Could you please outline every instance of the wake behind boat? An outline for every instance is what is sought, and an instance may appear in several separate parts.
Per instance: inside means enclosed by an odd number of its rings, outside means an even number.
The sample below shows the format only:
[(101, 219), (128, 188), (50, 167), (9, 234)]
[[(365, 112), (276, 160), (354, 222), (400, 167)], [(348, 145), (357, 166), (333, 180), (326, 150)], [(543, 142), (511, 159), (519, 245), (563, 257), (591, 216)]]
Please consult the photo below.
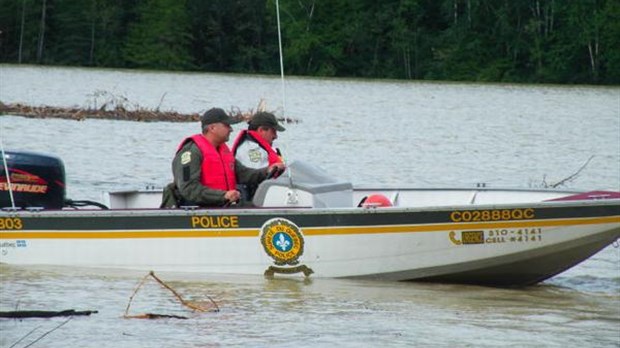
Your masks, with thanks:
[(32, 153), (7, 152), (0, 179), (0, 202), (5, 209), (0, 214), (0, 262), (15, 264), (64, 265), (162, 271), (323, 277), (437, 281), (502, 286), (523, 286), (537, 283), (573, 267), (620, 238), (620, 193), (603, 191), (578, 192), (542, 189), (500, 189), (486, 188), (428, 189), (355, 187), (303, 162), (292, 162), (288, 168), (291, 174), (263, 182), (256, 191), (252, 208), (205, 209), (196, 207), (160, 209), (162, 191), (153, 189), (107, 193), (105, 203), (111, 209), (92, 209), (81, 206), (96, 202), (69, 201), (64, 198), (64, 166), (59, 158)]

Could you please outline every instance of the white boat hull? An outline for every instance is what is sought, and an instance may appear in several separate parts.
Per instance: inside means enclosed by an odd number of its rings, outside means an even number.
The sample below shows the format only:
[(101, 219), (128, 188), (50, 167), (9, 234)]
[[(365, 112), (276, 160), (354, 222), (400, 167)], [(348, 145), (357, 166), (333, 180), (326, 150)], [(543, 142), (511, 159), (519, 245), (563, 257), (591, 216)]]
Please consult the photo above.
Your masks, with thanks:
[[(620, 237), (620, 200), (603, 201), (543, 203), (520, 205), (433, 208), (275, 209), (169, 211), (153, 210), (23, 212), (12, 212), (1, 214), (7, 228), (7, 221), (20, 222), (22, 228), (0, 230), (0, 262), (14, 264), (84, 266), (143, 270), (237, 274), (301, 274), (316, 277), (358, 277), (394, 280), (431, 280), (498, 285), (527, 285), (546, 279), (584, 260)], [(269, 232), (266, 228), (273, 219), (302, 247), (293, 255), (283, 256), (284, 262), (279, 262), (263, 237)], [(500, 211), (499, 219), (494, 221), (450, 221), (462, 219), (455, 212), (479, 212), (491, 218), (495, 211)], [(179, 225), (174, 228), (161, 228), (162, 224)], [(186, 222), (195, 223), (191, 228), (182, 227)], [(590, 216), (581, 217), (583, 208)], [(429, 221), (416, 223), (418, 217)], [(566, 215), (574, 210), (577, 217)], [(555, 218), (545, 211), (561, 216)]]

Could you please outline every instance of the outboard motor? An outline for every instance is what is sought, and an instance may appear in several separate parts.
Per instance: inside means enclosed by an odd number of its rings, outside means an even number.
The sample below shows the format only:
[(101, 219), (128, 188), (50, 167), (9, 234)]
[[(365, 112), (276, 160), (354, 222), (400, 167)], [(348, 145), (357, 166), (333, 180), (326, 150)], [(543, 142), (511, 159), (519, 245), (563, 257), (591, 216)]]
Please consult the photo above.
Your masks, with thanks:
[(65, 202), (65, 174), (63, 161), (57, 157), (31, 152), (15, 152), (7, 151), (4, 153), (9, 175), (9, 180), (7, 180), (4, 160), (0, 161), (0, 208), (12, 207), (9, 189), (9, 181), (13, 196), (15, 207), (21, 208), (34, 207), (40, 207), (46, 209), (62, 209)]

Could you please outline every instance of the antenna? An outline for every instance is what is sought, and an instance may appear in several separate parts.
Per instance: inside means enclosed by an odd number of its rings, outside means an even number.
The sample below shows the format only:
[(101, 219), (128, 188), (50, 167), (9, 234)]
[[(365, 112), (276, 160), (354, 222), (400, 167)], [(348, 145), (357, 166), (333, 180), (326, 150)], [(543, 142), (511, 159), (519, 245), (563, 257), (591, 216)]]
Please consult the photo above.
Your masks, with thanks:
[(11, 182), (5, 152), (3, 144), (3, 137), (1, 136), (2, 128), (1, 126), (0, 129), (0, 149), (2, 157), (7, 182), (8, 190), (10, 198), (12, 209), (15, 210), (16, 208), (13, 194)]
[(280, 62), (281, 82), (282, 104), (282, 113), (284, 117), (285, 111), (285, 91), (284, 68), (283, 57), (282, 40), (280, 20), (279, 1), (280, 0), (276, 0), (277, 25), (278, 31), (279, 53)]
[[(279, 54), (280, 61), (281, 83), (282, 105), (282, 114), (285, 118), (285, 87), (284, 70), (283, 55), (282, 40), (280, 19), (279, 0), (275, 0), (276, 5), (277, 23), (278, 32)], [(286, 172), (289, 180), (289, 186), (292, 187), (292, 172), (291, 168), (287, 168)], [(282, 158), (283, 160), (283, 156), (279, 156)]]

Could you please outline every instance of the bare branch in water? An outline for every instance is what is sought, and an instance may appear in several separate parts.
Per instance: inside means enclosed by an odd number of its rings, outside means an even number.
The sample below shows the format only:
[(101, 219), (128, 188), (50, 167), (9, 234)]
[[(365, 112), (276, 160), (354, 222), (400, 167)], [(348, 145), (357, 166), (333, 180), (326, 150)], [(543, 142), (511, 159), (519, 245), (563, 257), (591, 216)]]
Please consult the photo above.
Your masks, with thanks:
[(206, 312), (219, 312), (219, 307), (213, 299), (207, 295), (207, 298), (211, 301), (212, 307), (202, 306), (193, 302), (186, 301), (171, 287), (155, 275), (153, 271), (150, 271), (140, 282), (130, 297), (124, 316), (124, 318), (139, 319), (173, 318), (182, 319), (188, 319), (184, 317), (172, 315), (148, 313), (133, 315), (129, 315), (129, 310), (132, 302), (139, 289), (141, 288), (149, 277), (153, 278), (156, 281), (163, 287), (171, 292), (179, 301), (183, 305), (195, 311)]
[(48, 318), (62, 316), (88, 316), (95, 313), (98, 313), (98, 311), (92, 310), (82, 311), (78, 311), (71, 309), (70, 310), (54, 311), (41, 311), (37, 310), (29, 311), (16, 311), (0, 312), (0, 318)]
[(555, 183), (550, 184), (546, 182), (546, 175), (544, 175), (542, 181), (541, 186), (547, 188), (556, 188), (563, 185), (576, 179), (581, 172), (582, 172), (595, 156), (591, 155), (588, 159), (576, 172), (565, 178)]
[(162, 96), (158, 105), (155, 110), (157, 112), (159, 112), (160, 107), (163, 102), (164, 99), (167, 93), (166, 91)]
[(38, 326), (33, 329), (24, 336), (17, 341), (8, 348), (12, 348), (14, 347), (30, 335), (35, 331), (40, 328), (42, 327), (40, 326)]
[(48, 331), (38, 338), (29, 344), (24, 347), (25, 348), (29, 347), (36, 343), (49, 334), (58, 329), (70, 321), (73, 317), (69, 317), (68, 319), (57, 326), (51, 330)]
[[(89, 315), (93, 313), (97, 313), (97, 311), (77, 311), (73, 310), (55, 311), (19, 311), (17, 310), (19, 302), (15, 305), (15, 311), (4, 312), (0, 312), (0, 317), (5, 318), (23, 319), (26, 318), (47, 318), (61, 316), (69, 316), (69, 318), (65, 321), (53, 329), (47, 332), (26, 346), (24, 347), (29, 347), (40, 340), (44, 337), (62, 326), (72, 319), (74, 315)], [(13, 348), (37, 330), (41, 328), (41, 326), (37, 326), (9, 347), (9, 348)]]
[(145, 313), (143, 314), (134, 315), (128, 316), (124, 316), (125, 318), (130, 319), (160, 319), (164, 318), (181, 319), (190, 319), (187, 317), (175, 315), (160, 314), (150, 313)]
[[(275, 115), (276, 111), (267, 109), (267, 105), (265, 99), (261, 98), (258, 104), (256, 109), (250, 109), (246, 112), (242, 112), (239, 107), (232, 106), (229, 112), (229, 115), (234, 118), (239, 119), (248, 123), (256, 113), (263, 112), (267, 112), (271, 113)], [(277, 117), (276, 115), (277, 120), (283, 123), (288, 123), (286, 124), (295, 123), (299, 123), (299, 120), (288, 117)]]
[(215, 302), (209, 297), (208, 297), (211, 301), (214, 306), (214, 309), (210, 308), (206, 308), (184, 300), (175, 290), (156, 276), (152, 270), (149, 274), (151, 276), (159, 283), (165, 288), (172, 292), (175, 297), (184, 305), (189, 308), (194, 310), (203, 312), (208, 311), (212, 311), (219, 312), (219, 308)]

